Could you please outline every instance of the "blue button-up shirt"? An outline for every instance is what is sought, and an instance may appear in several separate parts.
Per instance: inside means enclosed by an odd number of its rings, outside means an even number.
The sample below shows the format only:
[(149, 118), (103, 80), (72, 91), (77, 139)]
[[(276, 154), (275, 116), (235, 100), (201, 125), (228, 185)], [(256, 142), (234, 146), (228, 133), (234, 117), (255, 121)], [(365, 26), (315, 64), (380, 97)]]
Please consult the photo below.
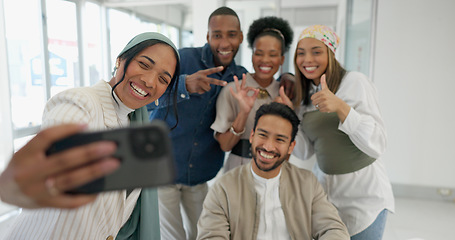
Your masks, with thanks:
[[(224, 154), (214, 136), (214, 132), (210, 127), (214, 121), (216, 116), (216, 103), (217, 97), (223, 86), (211, 85), (211, 89), (203, 94), (194, 93), (190, 94), (187, 92), (185, 82), (186, 75), (190, 75), (198, 71), (215, 67), (212, 53), (209, 44), (205, 44), (203, 47), (195, 48), (185, 48), (179, 50), (181, 62), (181, 74), (179, 80), (177, 105), (179, 122), (176, 128), (171, 131), (171, 137), (177, 169), (177, 183), (188, 185), (196, 185), (211, 180), (218, 172), (223, 164), (224, 158)], [(157, 107), (155, 102), (148, 105), (147, 107), (150, 113), (150, 120), (157, 119), (165, 119), (170, 126), (174, 126), (176, 121), (173, 113), (172, 106), (167, 101), (168, 91), (159, 100), (159, 104)], [(233, 81), (234, 74), (241, 80), (242, 74), (247, 72), (245, 68), (237, 65), (233, 62), (225, 69), (224, 73), (216, 73), (208, 76), (229, 82)]]

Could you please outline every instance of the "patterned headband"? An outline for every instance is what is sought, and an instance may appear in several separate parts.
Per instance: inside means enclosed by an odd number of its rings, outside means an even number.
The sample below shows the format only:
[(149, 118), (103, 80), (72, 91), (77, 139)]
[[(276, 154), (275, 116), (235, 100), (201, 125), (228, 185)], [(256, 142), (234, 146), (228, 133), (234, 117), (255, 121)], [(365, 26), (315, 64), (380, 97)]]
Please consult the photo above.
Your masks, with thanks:
[(299, 42), (301, 39), (308, 38), (314, 38), (323, 42), (328, 48), (332, 50), (334, 54), (339, 45), (339, 38), (335, 32), (330, 28), (326, 26), (322, 25), (314, 25), (304, 29), (299, 38)]

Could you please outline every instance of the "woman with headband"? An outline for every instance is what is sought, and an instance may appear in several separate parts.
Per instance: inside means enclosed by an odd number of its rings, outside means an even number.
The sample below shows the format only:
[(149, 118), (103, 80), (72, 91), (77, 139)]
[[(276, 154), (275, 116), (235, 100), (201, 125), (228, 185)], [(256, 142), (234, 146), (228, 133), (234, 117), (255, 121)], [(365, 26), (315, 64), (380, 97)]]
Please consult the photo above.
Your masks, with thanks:
[(274, 79), (274, 74), (277, 73), (284, 61), (284, 54), (289, 48), (293, 38), (293, 32), (287, 21), (281, 18), (273, 17), (264, 17), (254, 21), (250, 27), (247, 36), (248, 42), (253, 51), (252, 61), (255, 72), (244, 75), (240, 82), (235, 76), (233, 81), (223, 88), (218, 97), (216, 109), (217, 113), (216, 118), (211, 127), (215, 132), (215, 136), (219, 143), (223, 151), (231, 151), (224, 165), (224, 171), (226, 172), (233, 168), (251, 161), (249, 137), (253, 127), (256, 110), (262, 105), (273, 101), (281, 95), (284, 95), (284, 90), (280, 88), (279, 82)]
[[(166, 90), (170, 90), (178, 85), (179, 67), (179, 57), (177, 49), (169, 39), (158, 33), (147, 32), (135, 36), (118, 55), (113, 76), (109, 82), (101, 81), (90, 87), (73, 88), (60, 93), (51, 98), (46, 105), (43, 116), (43, 128), (64, 123), (86, 123), (89, 130), (96, 130), (109, 129), (128, 126), (130, 121), (149, 122), (145, 106), (157, 100)], [(140, 219), (150, 220), (150, 225), (140, 228), (140, 232), (148, 231), (147, 239), (159, 239), (158, 205), (156, 191), (151, 189), (136, 189), (130, 192), (125, 190), (100, 193), (93, 202), (78, 208), (68, 210), (53, 208), (45, 208), (34, 210), (24, 210), (17, 218), (16, 222), (5, 239), (112, 239), (116, 238), (125, 239), (133, 236), (139, 239), (136, 232), (140, 224), (138, 215), (142, 211), (137, 206), (147, 211), (147, 215)], [(64, 195), (63, 187), (65, 183), (60, 181), (59, 176), (48, 176), (43, 184), (48, 191), (43, 193), (55, 196)], [(119, 237), (118, 231), (125, 225)]]
[(298, 157), (304, 159), (316, 154), (317, 162), (313, 171), (324, 188), (330, 201), (336, 206), (341, 217), (348, 229), (352, 239), (366, 239), (370, 240), (381, 239), (383, 233), (388, 211), (394, 212), (394, 200), (390, 182), (383, 163), (380, 158), (386, 147), (386, 134), (379, 107), (376, 90), (372, 82), (363, 73), (346, 71), (335, 58), (335, 53), (338, 47), (339, 39), (335, 32), (326, 26), (316, 25), (304, 30), (300, 36), (295, 53), (296, 98), (294, 104), (302, 120), (296, 146), (293, 153)]

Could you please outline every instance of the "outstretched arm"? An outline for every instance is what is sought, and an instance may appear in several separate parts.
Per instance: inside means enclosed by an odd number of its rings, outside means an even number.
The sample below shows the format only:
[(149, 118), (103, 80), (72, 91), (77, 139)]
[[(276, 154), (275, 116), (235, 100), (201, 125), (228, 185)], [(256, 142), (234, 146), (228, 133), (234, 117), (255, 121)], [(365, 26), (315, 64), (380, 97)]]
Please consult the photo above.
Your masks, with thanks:
[(75, 124), (65, 124), (46, 129), (40, 132), (29, 142), (17, 152), (13, 156), (7, 167), (0, 176), (0, 197), (2, 201), (11, 204), (24, 208), (54, 207), (59, 208), (73, 208), (81, 206), (95, 200), (96, 195), (69, 195), (64, 192), (87, 183), (112, 172), (119, 167), (119, 160), (108, 157), (116, 150), (115, 143), (109, 142), (99, 142), (81, 146), (47, 156), (46, 151), (53, 142), (68, 136), (82, 131), (86, 126)]

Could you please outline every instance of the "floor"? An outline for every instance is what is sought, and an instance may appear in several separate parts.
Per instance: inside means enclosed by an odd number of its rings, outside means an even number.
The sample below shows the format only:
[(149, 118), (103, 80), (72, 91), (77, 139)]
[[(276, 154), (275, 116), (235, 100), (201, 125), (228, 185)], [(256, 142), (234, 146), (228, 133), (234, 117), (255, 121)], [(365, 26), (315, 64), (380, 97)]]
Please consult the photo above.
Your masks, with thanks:
[(389, 214), (384, 235), (383, 240), (444, 240), (455, 239), (454, 229), (455, 227), (455, 202), (414, 199), (402, 198), (396, 198), (396, 212), (393, 214)]

